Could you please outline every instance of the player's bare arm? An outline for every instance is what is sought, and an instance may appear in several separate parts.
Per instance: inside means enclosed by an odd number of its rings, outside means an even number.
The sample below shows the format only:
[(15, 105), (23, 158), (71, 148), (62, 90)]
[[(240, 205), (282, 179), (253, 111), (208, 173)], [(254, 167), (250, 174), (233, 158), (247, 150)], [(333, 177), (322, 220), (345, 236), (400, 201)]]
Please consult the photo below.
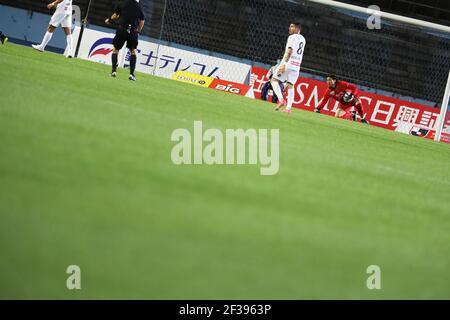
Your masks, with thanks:
[(284, 73), (286, 70), (286, 65), (289, 61), (292, 55), (293, 51), (293, 50), (290, 46), (286, 51), (284, 56), (282, 60), (283, 62), (279, 69), (279, 73)]
[(106, 19), (105, 22), (106, 24), (110, 24), (111, 22), (116, 20), (120, 18), (120, 15), (116, 13), (113, 13), (111, 17)]
[(140, 33), (141, 33), (142, 29), (143, 30), (145, 22), (145, 20), (141, 20), (140, 19), (138, 28), (137, 32)]
[(64, 0), (56, 0), (51, 3), (47, 5), (47, 8), (50, 10), (54, 8), (56, 8), (57, 5), (63, 1)]

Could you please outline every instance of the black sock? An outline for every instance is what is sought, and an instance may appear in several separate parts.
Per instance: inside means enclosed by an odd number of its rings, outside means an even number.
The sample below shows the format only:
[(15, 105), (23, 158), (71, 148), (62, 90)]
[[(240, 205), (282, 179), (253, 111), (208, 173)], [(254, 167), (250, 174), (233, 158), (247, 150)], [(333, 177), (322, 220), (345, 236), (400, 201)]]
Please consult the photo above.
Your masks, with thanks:
[(112, 56), (112, 72), (116, 72), (117, 66), (118, 55), (117, 53), (113, 53)]
[(131, 55), (130, 60), (130, 74), (133, 75), (134, 75), (134, 73), (136, 65), (136, 55)]

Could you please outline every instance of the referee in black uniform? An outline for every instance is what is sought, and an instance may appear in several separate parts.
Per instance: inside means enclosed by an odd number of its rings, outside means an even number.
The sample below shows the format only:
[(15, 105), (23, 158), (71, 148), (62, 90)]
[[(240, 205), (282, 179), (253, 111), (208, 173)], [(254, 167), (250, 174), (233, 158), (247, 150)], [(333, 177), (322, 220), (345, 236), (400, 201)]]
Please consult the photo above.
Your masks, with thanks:
[(125, 0), (118, 6), (117, 6), (112, 16), (104, 21), (107, 25), (113, 21), (118, 20), (118, 24), (119, 26), (116, 32), (116, 35), (113, 40), (112, 67), (112, 71), (111, 76), (116, 77), (117, 75), (118, 53), (126, 42), (127, 44), (127, 48), (131, 51), (130, 64), (130, 73), (129, 80), (136, 81), (134, 73), (136, 65), (136, 51), (138, 44), (138, 37), (144, 26), (145, 18), (142, 10), (139, 4), (139, 0)]

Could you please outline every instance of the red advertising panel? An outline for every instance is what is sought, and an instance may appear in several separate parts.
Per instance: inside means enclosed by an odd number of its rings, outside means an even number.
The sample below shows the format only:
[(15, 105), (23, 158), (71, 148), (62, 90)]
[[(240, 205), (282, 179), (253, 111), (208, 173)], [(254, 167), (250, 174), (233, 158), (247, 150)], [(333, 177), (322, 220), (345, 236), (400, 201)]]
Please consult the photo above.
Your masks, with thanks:
[[(438, 117), (441, 110), (419, 104), (377, 94), (360, 91), (359, 95), (361, 99), (366, 113), (366, 119), (373, 125), (399, 132), (431, 139), (434, 139)], [(320, 103), (327, 88), (327, 83), (307, 78), (300, 78), (295, 86), (295, 90), (294, 107), (312, 111)], [(250, 82), (256, 99), (260, 99), (262, 86), (268, 80), (266, 76), (268, 70), (261, 68), (253, 67)], [(322, 111), (322, 113), (334, 116), (339, 103), (331, 98)], [(448, 135), (450, 138), (450, 119), (446, 118), (449, 120), (448, 125)]]
[(443, 125), (441, 133), (440, 140), (442, 142), (450, 143), (450, 111), (447, 111), (446, 114)]
[(219, 79), (214, 79), (212, 83), (210, 84), (209, 88), (216, 89), (214, 90), (222, 91), (238, 95), (250, 97), (254, 97), (250, 86), (233, 82), (225, 80)]

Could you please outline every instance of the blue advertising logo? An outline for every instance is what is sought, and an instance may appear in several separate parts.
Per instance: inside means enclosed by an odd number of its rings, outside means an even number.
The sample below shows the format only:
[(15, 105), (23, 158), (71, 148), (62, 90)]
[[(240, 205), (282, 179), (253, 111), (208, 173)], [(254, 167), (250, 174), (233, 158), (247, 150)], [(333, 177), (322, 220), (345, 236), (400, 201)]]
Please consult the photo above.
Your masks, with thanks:
[[(88, 57), (90, 58), (97, 55), (107, 55), (113, 51), (114, 50), (110, 47), (112, 44), (113, 39), (111, 38), (102, 38), (98, 40), (97, 40), (92, 46), (89, 51)], [(108, 47), (104, 46), (108, 45)]]

